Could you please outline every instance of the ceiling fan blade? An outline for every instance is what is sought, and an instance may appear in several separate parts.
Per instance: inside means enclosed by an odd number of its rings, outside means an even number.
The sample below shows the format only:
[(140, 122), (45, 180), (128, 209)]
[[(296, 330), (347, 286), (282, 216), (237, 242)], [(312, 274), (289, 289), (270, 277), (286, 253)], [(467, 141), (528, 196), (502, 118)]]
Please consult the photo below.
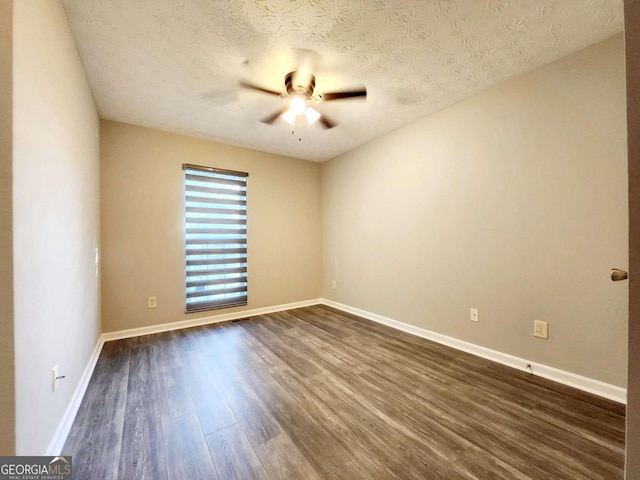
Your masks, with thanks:
[(338, 124), (332, 120), (325, 115), (323, 114), (318, 120), (322, 126), (326, 129), (330, 129), (336, 126)]
[(366, 89), (362, 88), (364, 89), (345, 91), (334, 92), (322, 93), (322, 101), (328, 101), (341, 99), (362, 97), (366, 97), (367, 93)]
[(244, 82), (240, 82), (239, 85), (244, 88), (258, 91), (269, 94), (278, 96), (282, 96), (282, 93), (280, 92), (264, 88), (250, 83)]
[(262, 123), (268, 124), (270, 125), (274, 123), (277, 119), (279, 117), (288, 110), (288, 107), (284, 107), (267, 117), (261, 120)]

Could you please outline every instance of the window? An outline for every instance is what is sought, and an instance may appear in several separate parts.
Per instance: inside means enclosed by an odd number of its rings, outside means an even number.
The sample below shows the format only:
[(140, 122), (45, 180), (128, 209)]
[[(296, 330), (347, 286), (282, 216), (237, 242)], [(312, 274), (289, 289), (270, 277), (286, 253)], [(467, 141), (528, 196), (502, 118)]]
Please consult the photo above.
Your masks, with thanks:
[(185, 164), (183, 168), (185, 176), (186, 313), (247, 304), (247, 244), (246, 201), (247, 173), (237, 172)]

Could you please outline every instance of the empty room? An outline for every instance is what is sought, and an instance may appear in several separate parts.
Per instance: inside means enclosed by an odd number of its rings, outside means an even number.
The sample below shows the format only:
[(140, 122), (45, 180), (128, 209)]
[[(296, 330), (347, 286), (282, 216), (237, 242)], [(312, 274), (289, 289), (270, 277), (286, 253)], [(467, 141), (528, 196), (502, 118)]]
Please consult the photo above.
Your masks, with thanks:
[(627, 479), (640, 480), (640, 291), (633, 275), (640, 267), (640, 9), (638, 2), (615, 0), (0, 0), (0, 474), (42, 479), (26, 466), (38, 464), (73, 479)]

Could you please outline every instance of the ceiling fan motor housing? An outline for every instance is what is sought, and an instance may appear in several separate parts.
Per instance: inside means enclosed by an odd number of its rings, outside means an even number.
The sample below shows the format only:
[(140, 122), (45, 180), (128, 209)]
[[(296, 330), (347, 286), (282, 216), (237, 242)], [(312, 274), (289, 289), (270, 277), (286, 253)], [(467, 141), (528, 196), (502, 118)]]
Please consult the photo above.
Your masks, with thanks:
[(296, 83), (296, 71), (292, 71), (286, 75), (285, 80), (285, 84), (287, 92), (289, 96), (298, 95), (303, 95), (309, 99), (313, 94), (315, 86), (315, 76), (311, 75), (309, 79), (309, 83), (307, 85)]

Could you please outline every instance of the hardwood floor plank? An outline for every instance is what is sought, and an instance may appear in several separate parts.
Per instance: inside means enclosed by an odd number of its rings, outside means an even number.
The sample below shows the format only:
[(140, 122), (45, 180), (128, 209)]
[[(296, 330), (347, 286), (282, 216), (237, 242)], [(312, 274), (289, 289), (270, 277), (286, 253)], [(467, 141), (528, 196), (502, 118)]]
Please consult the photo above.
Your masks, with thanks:
[(320, 476), (313, 468), (289, 437), (285, 433), (255, 447), (254, 450), (261, 461), (271, 480), (286, 480), (293, 479), (316, 480), (321, 480)]
[(261, 341), (268, 342), (268, 346), (269, 350), (279, 357), (284, 363), (304, 376), (311, 376), (321, 372), (321, 368), (315, 363), (314, 359), (307, 357), (297, 350), (290, 348), (278, 340), (278, 335), (274, 334), (271, 330), (263, 326), (262, 322), (257, 321), (253, 322), (246, 322), (242, 325), (253, 334), (255, 338)]
[[(329, 376), (311, 379), (302, 379), (313, 393), (331, 406), (337, 417), (341, 420), (344, 431), (343, 435), (357, 445), (366, 445), (365, 449), (359, 452), (360, 457), (368, 458), (369, 463), (380, 461), (392, 471), (402, 470), (405, 478), (462, 478), (453, 463), (458, 454), (470, 445), (466, 440), (435, 422), (425, 422), (426, 416), (422, 418), (421, 427), (423, 435), (418, 435), (395, 417), (397, 412), (407, 409), (407, 405), (400, 405), (395, 413), (370, 399), (377, 394), (371, 389), (361, 391), (360, 386), (353, 388), (353, 382), (346, 383)], [(412, 417), (413, 422), (418, 422), (419, 417)], [(284, 380), (292, 385), (292, 379)], [(378, 409), (380, 405), (385, 411)], [(425, 436), (424, 431), (429, 431)]]
[(169, 332), (166, 334), (158, 337), (153, 344), (151, 361), (158, 376), (157, 381), (158, 390), (161, 394), (161, 410), (171, 418), (182, 416), (189, 413), (193, 413), (195, 409), (183, 372), (192, 370), (184, 367), (182, 355), (178, 353), (177, 338), (175, 332)]
[(182, 354), (184, 359), (183, 375), (203, 432), (207, 435), (220, 429), (236, 424), (237, 420), (230, 407), (217, 381), (209, 368), (207, 360), (201, 353), (197, 347), (197, 337), (193, 331), (188, 334), (179, 334), (179, 341), (184, 347)]
[(472, 478), (498, 480), (533, 480), (532, 477), (527, 476), (510, 466), (496, 458), (489, 452), (474, 446), (464, 452), (456, 459), (456, 463), (461, 469), (469, 474)]
[(206, 437), (211, 457), (213, 458), (214, 464), (219, 478), (227, 480), (270, 480), (255, 452), (239, 426), (234, 425), (211, 434)]
[(342, 464), (347, 462), (353, 452), (352, 446), (345, 444), (345, 438), (336, 435), (336, 431), (330, 420), (330, 415), (311, 406), (307, 409), (292, 395), (280, 386), (271, 384), (263, 386), (258, 390), (274, 400), (269, 405), (272, 414), (282, 426), (284, 430), (318, 473), (323, 475), (333, 470)]
[(355, 455), (352, 459), (323, 476), (323, 480), (391, 480), (404, 478), (391, 471), (389, 467), (380, 463), (371, 464), (368, 458), (364, 458), (360, 456)]
[(281, 333), (282, 331), (297, 327), (300, 322), (294, 317), (289, 314), (286, 312), (276, 312), (266, 315), (260, 315), (253, 317), (250, 319), (252, 323), (260, 323), (260, 324), (276, 333)]
[(169, 480), (218, 480), (218, 476), (211, 458), (206, 440), (200, 425), (196, 412), (171, 419), (168, 426), (168, 446), (167, 469)]
[(300, 319), (305, 322), (338, 338), (343, 338), (351, 335), (354, 333), (348, 327), (347, 323), (340, 321), (340, 319), (330, 315), (325, 315), (323, 311), (312, 307), (308, 307), (305, 309), (300, 309)]
[[(345, 438), (344, 431), (336, 425), (336, 420), (333, 414), (326, 406), (304, 396), (302, 392), (289, 390), (275, 381), (273, 375), (289, 368), (285, 365), (265, 363), (266, 369), (236, 369), (238, 375), (243, 376), (269, 409), (273, 416), (319, 474), (323, 475), (348, 462), (353, 453), (353, 446)], [(266, 354), (267, 348), (257, 340), (247, 339), (248, 351), (258, 358)]]
[(167, 439), (168, 433), (166, 425), (170, 416), (161, 410), (157, 400), (162, 398), (158, 369), (153, 363), (153, 344), (147, 344), (131, 348), (131, 356), (121, 454), (118, 478), (163, 480), (167, 480), (167, 469), (166, 465), (167, 451)]
[(200, 347), (205, 357), (215, 351), (215, 356), (208, 357), (207, 368), (221, 387), (223, 398), (230, 407), (234, 416), (252, 445), (257, 445), (276, 437), (283, 432), (279, 424), (272, 415), (259, 396), (244, 380), (242, 376), (237, 373), (237, 368), (263, 368), (260, 364), (254, 365), (247, 362), (248, 355), (244, 355), (241, 362), (237, 357), (233, 362), (233, 352), (240, 348), (238, 338), (225, 336), (224, 329), (220, 328), (217, 332), (223, 335), (205, 336), (200, 337)]

